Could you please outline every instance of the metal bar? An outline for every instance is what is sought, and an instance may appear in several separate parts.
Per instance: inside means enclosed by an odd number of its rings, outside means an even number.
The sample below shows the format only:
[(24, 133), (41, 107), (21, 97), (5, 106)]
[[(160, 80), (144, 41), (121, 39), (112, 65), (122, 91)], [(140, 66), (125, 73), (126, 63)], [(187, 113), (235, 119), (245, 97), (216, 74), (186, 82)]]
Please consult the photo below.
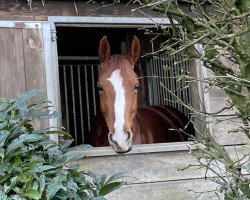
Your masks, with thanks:
[(175, 89), (174, 78), (173, 69), (175, 66), (175, 61), (174, 56), (171, 60), (170, 72), (170, 86), (172, 87), (170, 87), (173, 94), (171, 94), (171, 105), (174, 107), (176, 107), (175, 99), (174, 95), (175, 93)]
[(152, 66), (153, 68), (152, 63), (152, 58), (148, 59), (147, 60), (147, 77), (148, 75), (147, 82), (148, 89), (149, 101), (149, 105), (152, 106), (153, 104), (152, 88), (151, 88), (153, 84), (152, 75)]
[(85, 92), (86, 98), (85, 96), (86, 100), (87, 112), (88, 119), (87, 120), (88, 126), (88, 130), (90, 130), (90, 114), (89, 101), (88, 86), (88, 81), (87, 76), (88, 78), (87, 73), (87, 65), (84, 65), (84, 70), (85, 84), (85, 88), (86, 88)]
[(98, 57), (90, 56), (60, 56), (58, 57), (59, 61), (98, 61), (99, 59)]
[(149, 90), (154, 91), (154, 92), (150, 93), (153, 94), (151, 96), (151, 100), (152, 104), (150, 105), (154, 105), (154, 101), (155, 97), (154, 98), (155, 95), (155, 91), (152, 89), (155, 87), (154, 69), (154, 62), (153, 58), (150, 59), (151, 63), (151, 74), (148, 75), (152, 76), (149, 78), (152, 80), (152, 84), (150, 85)]
[[(191, 96), (189, 86), (187, 81), (185, 79), (185, 88), (186, 86), (185, 90), (187, 98), (187, 103), (189, 104), (193, 103), (191, 101)], [(185, 62), (185, 65), (186, 75), (188, 75), (189, 69), (189, 63), (187, 62)], [(189, 117), (190, 117), (190, 111), (187, 107), (186, 109), (187, 113), (186, 116)]]
[[(188, 102), (187, 94), (186, 91), (187, 93), (186, 82), (184, 79), (180, 85), (181, 88), (182, 86), (181, 90), (182, 88), (181, 92), (182, 90), (182, 100), (184, 103), (185, 104), (189, 103)], [(186, 67), (185, 62), (181, 62), (180, 67), (181, 65), (181, 74), (182, 76), (186, 74)], [(182, 109), (185, 116), (187, 116), (187, 108), (183, 106), (182, 105)]]
[(158, 77), (159, 85), (159, 92), (158, 101), (159, 105), (162, 105), (163, 104), (162, 99), (162, 93), (164, 89), (163, 88), (162, 83), (163, 85), (162, 79), (163, 81), (162, 76), (162, 57), (160, 53), (159, 55), (159, 60), (157, 68), (158, 69), (158, 73), (159, 79)]
[(95, 65), (91, 65), (91, 70), (92, 84), (93, 98), (94, 113), (95, 116), (96, 114), (97, 110), (96, 106), (97, 108), (96, 104), (96, 100), (95, 85), (96, 81), (95, 80), (94, 71)]
[(68, 100), (68, 92), (67, 88), (68, 90), (67, 81), (67, 77), (66, 68), (63, 64), (62, 68), (63, 66), (63, 76), (64, 84), (64, 88), (65, 98), (64, 96), (65, 100), (65, 106), (66, 118), (67, 128), (68, 130), (66, 131), (69, 131), (70, 126), (69, 121), (69, 115)]
[[(167, 54), (165, 51), (164, 55), (165, 53), (165, 60), (166, 58), (165, 65), (167, 65), (168, 70), (165, 70), (166, 84), (166, 86), (169, 90), (170, 86), (169, 81), (170, 81), (169, 68), (169, 59)], [(169, 105), (169, 101), (170, 97), (169, 92), (166, 90), (165, 94), (166, 98), (166, 104)]]
[[(176, 64), (175, 70), (176, 80), (175, 78), (176, 82), (175, 80), (176, 84), (176, 91), (177, 97), (181, 99), (182, 100), (183, 100), (181, 96), (181, 87), (180, 83), (177, 79), (178, 76), (182, 74), (180, 74), (181, 69), (180, 71), (181, 66), (181, 62), (179, 61), (181, 61), (180, 56), (178, 53), (176, 56), (176, 60), (178, 64)], [(178, 102), (177, 105), (178, 110), (182, 111), (181, 106), (180, 102), (179, 104)]]
[(80, 67), (78, 64), (77, 68), (78, 82), (78, 88), (79, 92), (78, 90), (79, 97), (80, 113), (80, 117), (81, 131), (82, 139), (82, 143), (84, 143), (84, 127), (83, 116), (83, 112), (82, 97), (82, 85), (81, 78)]
[[(66, 25), (68, 26), (73, 23), (78, 23), (85, 24), (91, 26), (101, 25), (103, 24), (112, 26), (113, 25), (120, 25), (118, 26), (127, 25), (131, 25), (129, 26), (136, 25), (144, 25), (142, 26), (149, 25), (154, 26), (157, 24), (166, 25), (170, 25), (170, 21), (169, 19), (164, 17), (162, 18), (156, 18), (136, 17), (95, 17), (91, 16), (87, 17), (61, 16), (49, 16), (48, 19), (49, 22), (55, 22), (57, 26), (61, 26)], [(173, 23), (178, 24), (177, 20), (173, 20)]]
[(158, 63), (158, 58), (154, 60), (154, 64), (155, 78), (155, 89), (156, 87), (155, 92), (156, 90), (155, 97), (155, 105), (158, 105), (158, 92), (159, 94), (158, 90), (159, 92), (158, 86), (159, 88), (158, 79), (157, 67)]
[(78, 142), (77, 131), (76, 116), (76, 112), (75, 97), (75, 93), (74, 82), (73, 67), (74, 66), (70, 65), (70, 69), (71, 83), (72, 91), (71, 89), (72, 99), (73, 115), (74, 132), (74, 137), (76, 145), (80, 144)]
[(156, 78), (157, 82), (157, 105), (160, 105), (160, 97), (159, 99), (161, 90), (160, 77), (159, 69), (160, 63), (160, 56), (158, 56), (157, 63), (155, 67), (157, 75), (157, 80)]
[[(167, 74), (165, 68), (164, 70), (164, 66), (166, 66), (166, 54), (164, 51), (163, 55), (164, 59), (163, 61), (163, 65), (162, 68), (163, 74), (164, 80), (163, 78), (164, 82), (164, 86), (167, 88), (168, 88), (167, 79)], [(163, 97), (164, 99), (164, 104), (167, 104), (167, 89), (164, 89)]]
[(159, 76), (161, 77), (160, 80), (160, 81), (163, 86), (161, 86), (160, 101), (160, 105), (161, 105), (165, 104), (164, 93), (166, 89), (165, 88), (164, 78), (163, 73), (164, 57), (162, 53), (160, 56), (160, 64), (159, 69), (160, 67), (159, 72), (160, 70)]

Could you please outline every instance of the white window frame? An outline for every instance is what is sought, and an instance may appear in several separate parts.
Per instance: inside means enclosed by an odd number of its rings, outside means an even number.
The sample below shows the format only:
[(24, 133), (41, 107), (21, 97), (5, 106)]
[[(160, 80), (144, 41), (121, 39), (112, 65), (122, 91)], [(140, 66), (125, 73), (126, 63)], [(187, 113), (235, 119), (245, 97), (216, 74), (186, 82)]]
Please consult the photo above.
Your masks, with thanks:
[[(56, 39), (55, 26), (62, 27), (111, 27), (124, 27), (122, 28), (131, 27), (154, 27), (157, 25), (170, 26), (170, 20), (166, 18), (151, 18), (129, 17), (90, 17), (52, 16), (48, 16), (48, 23), (45, 23), (44, 30), (47, 34), (49, 28), (52, 35), (49, 39), (44, 33), (46, 66), (47, 86), (48, 97), (50, 101), (51, 100), (57, 110), (60, 112), (61, 108), (60, 101), (59, 75), (58, 68), (58, 59)], [(191, 145), (191, 142), (172, 142), (170, 143), (161, 143), (149, 144), (133, 145), (133, 149), (126, 154), (152, 153), (184, 151), (188, 151)], [(74, 152), (76, 151), (90, 157), (103, 156), (118, 155), (112, 150), (110, 146), (106, 147), (101, 147), (87, 148), (80, 146), (74, 147)], [(202, 77), (205, 72), (203, 67), (201, 67), (202, 63), (196, 63), (197, 76)], [(54, 126), (60, 124), (60, 121), (50, 120), (50, 126)], [(58, 136), (53, 136), (53, 140), (58, 140)], [(203, 86), (199, 86), (199, 90), (202, 90)], [(49, 51), (52, 55), (47, 55)], [(205, 105), (205, 107), (209, 108), (209, 105)], [(204, 101), (204, 103), (208, 103), (208, 101)], [(176, 20), (173, 22), (177, 24)], [(203, 92), (198, 92), (201, 94)]]

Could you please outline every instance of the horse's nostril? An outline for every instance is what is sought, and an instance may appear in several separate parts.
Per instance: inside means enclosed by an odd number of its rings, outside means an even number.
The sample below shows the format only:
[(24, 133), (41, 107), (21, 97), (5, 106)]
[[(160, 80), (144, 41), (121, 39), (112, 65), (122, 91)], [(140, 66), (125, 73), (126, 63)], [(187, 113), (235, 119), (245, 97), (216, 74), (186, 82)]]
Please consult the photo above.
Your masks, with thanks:
[(127, 141), (128, 142), (130, 142), (132, 140), (133, 134), (131, 131), (127, 131), (128, 136)]
[(108, 139), (110, 143), (114, 144), (115, 142), (112, 137), (113, 133), (109, 132), (111, 133), (108, 133)]

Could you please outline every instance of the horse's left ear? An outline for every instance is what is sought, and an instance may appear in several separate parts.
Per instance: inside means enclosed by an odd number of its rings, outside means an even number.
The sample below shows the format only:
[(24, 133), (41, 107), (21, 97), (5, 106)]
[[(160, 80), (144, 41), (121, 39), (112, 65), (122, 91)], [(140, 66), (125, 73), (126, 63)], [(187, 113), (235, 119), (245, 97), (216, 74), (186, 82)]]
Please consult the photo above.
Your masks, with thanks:
[(134, 65), (138, 60), (140, 56), (140, 43), (139, 39), (135, 36), (134, 36), (131, 46), (129, 49), (127, 54), (126, 57), (130, 62), (130, 63)]
[(110, 47), (109, 43), (107, 39), (107, 36), (104, 36), (100, 41), (99, 45), (98, 56), (100, 60), (101, 63), (103, 63), (107, 61), (110, 57)]

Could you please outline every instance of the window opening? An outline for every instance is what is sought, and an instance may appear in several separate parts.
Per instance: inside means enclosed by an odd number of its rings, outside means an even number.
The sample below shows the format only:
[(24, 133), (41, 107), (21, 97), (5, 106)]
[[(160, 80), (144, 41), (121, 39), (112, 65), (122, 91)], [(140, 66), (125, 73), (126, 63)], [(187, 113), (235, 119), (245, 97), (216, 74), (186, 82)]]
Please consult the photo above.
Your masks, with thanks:
[[(99, 97), (96, 85), (98, 77), (98, 73), (99, 61), (97, 57), (99, 42), (103, 35), (107, 35), (111, 46), (112, 54), (116, 54), (125, 53), (130, 44), (134, 34), (140, 39), (142, 52), (140, 53), (143, 55), (152, 51), (152, 46), (150, 42), (151, 36), (144, 34), (144, 31), (137, 28), (114, 28), (66, 27), (58, 26), (57, 29), (59, 65), (59, 75), (61, 99), (62, 111), (62, 123), (66, 130), (71, 134), (74, 139), (74, 145), (84, 144), (88, 140), (90, 125), (93, 118), (99, 109)], [(141, 86), (139, 96), (139, 106), (152, 105), (159, 105), (166, 104), (175, 107), (187, 116), (189, 116), (189, 110), (176, 101), (176, 95), (180, 101), (190, 104), (190, 92), (185, 82), (177, 82), (176, 78), (188, 73), (188, 63), (181, 63), (178, 56), (174, 58), (164, 53), (155, 56), (146, 56), (142, 58), (139, 63), (135, 66), (135, 70), (138, 76)], [(161, 86), (168, 88), (167, 90)]]

